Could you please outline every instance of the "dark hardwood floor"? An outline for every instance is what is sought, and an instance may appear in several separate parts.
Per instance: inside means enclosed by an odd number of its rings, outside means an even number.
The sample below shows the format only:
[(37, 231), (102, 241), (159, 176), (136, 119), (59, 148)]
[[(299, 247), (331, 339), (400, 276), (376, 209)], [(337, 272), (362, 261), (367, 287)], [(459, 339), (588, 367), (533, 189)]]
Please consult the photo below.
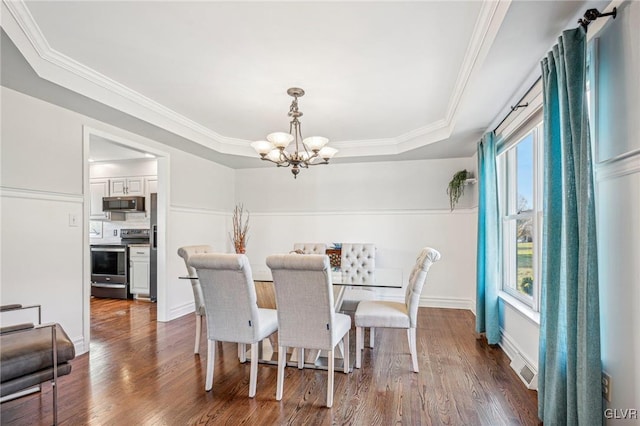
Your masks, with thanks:
[[(470, 312), (462, 310), (423, 308), (419, 310), (418, 345), (420, 373), (412, 373), (405, 330), (377, 329), (375, 350), (364, 349), (363, 367), (350, 374), (335, 372), (335, 398), (333, 408), (325, 408), (327, 372), (318, 370), (287, 368), (283, 400), (275, 401), (276, 366), (259, 365), (256, 398), (248, 398), (249, 363), (238, 363), (236, 344), (218, 343), (213, 391), (204, 392), (206, 364), (206, 338), (203, 333), (200, 356), (193, 355), (194, 319), (189, 315), (167, 323), (156, 323), (155, 305), (148, 302), (93, 299), (92, 303), (91, 352), (75, 358), (71, 374), (59, 379), (59, 423), (66, 425), (181, 425), (204, 424), (324, 424), (387, 425), (396, 424), (421, 425), (537, 425), (537, 393), (527, 390), (509, 366), (509, 359), (500, 348), (488, 346), (484, 340), (476, 340), (473, 330), (474, 317)], [(52, 424), (52, 386), (45, 384), (42, 392), (2, 404), (1, 425)]]

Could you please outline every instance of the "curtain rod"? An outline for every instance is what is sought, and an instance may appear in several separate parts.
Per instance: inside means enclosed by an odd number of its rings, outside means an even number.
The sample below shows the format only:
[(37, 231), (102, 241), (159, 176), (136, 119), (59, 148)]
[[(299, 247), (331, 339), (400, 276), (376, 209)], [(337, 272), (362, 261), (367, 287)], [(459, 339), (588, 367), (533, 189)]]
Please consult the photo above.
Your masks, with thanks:
[(602, 13), (595, 9), (588, 9), (584, 14), (583, 18), (579, 19), (578, 22), (586, 31), (589, 24), (597, 19), (601, 17), (612, 16), (614, 20), (617, 15), (617, 7), (614, 7), (612, 11), (607, 13)]
[[(614, 20), (617, 15), (617, 7), (614, 7), (612, 11), (607, 13), (602, 13), (597, 10), (599, 9), (588, 9), (584, 14), (583, 18), (579, 19), (578, 22), (586, 31), (589, 24), (597, 19), (601, 17), (612, 16)], [(510, 109), (511, 109), (494, 129), (493, 132), (495, 133), (498, 128), (504, 123), (513, 112), (520, 108), (528, 107), (528, 103), (523, 104), (521, 103), (524, 99), (531, 91), (536, 84), (540, 81), (541, 77), (539, 77), (525, 93), (520, 99), (515, 106), (511, 106)]]
[(495, 128), (494, 128), (493, 132), (494, 134), (499, 127), (506, 121), (513, 112), (520, 108), (528, 107), (529, 103), (522, 104), (522, 101), (527, 97), (534, 87), (538, 84), (541, 79), (539, 76), (519, 100), (515, 106), (510, 106), (510, 110)]

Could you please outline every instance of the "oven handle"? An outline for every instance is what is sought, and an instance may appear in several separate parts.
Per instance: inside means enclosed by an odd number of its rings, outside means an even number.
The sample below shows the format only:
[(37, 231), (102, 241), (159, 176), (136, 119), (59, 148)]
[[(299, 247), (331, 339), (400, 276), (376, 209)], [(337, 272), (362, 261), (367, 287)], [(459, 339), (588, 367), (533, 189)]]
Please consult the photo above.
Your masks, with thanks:
[(107, 288), (126, 288), (126, 285), (124, 284), (108, 284), (92, 283), (92, 287)]
[(124, 252), (127, 250), (123, 247), (109, 247), (111, 248), (105, 247), (91, 247), (90, 251), (101, 252)]

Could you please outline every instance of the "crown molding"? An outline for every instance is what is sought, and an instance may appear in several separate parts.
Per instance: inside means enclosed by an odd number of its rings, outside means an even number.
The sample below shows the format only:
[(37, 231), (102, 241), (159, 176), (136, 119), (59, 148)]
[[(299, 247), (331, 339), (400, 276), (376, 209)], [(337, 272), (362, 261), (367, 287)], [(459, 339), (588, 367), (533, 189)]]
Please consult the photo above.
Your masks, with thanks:
[[(226, 154), (254, 157), (255, 153), (250, 146), (251, 141), (224, 136), (200, 124), (55, 50), (49, 44), (29, 10), (24, 0), (3, 0), (2, 26), (35, 71), (42, 78), (186, 138), (213, 150)], [(333, 145), (341, 150), (339, 157), (397, 154), (446, 139), (451, 135), (459, 107), (470, 80), (483, 63), (508, 10), (511, 0), (483, 2), (457, 79), (449, 101), (445, 118), (394, 137), (370, 140), (335, 141)]]

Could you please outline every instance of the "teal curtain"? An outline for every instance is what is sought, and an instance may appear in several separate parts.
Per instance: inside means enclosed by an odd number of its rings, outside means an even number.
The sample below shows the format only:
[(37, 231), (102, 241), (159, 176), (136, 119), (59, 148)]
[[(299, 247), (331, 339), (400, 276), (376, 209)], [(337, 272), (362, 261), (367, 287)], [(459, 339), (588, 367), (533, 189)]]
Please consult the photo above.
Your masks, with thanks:
[(563, 32), (558, 43), (542, 62), (545, 153), (544, 158), (544, 203), (543, 208), (541, 321), (539, 355), (539, 415), (545, 424), (591, 425), (602, 424), (601, 368), (596, 229), (592, 164), (586, 96), (586, 34), (583, 27)]
[(498, 205), (498, 192), (496, 162), (496, 144), (494, 132), (490, 132), (485, 134), (478, 144), (478, 170), (479, 194), (477, 240), (477, 279), (476, 302), (476, 333), (486, 333), (488, 344), (495, 344), (499, 342), (500, 338), (498, 304), (498, 293), (500, 278), (500, 261), (501, 257), (500, 238), (500, 221)]

